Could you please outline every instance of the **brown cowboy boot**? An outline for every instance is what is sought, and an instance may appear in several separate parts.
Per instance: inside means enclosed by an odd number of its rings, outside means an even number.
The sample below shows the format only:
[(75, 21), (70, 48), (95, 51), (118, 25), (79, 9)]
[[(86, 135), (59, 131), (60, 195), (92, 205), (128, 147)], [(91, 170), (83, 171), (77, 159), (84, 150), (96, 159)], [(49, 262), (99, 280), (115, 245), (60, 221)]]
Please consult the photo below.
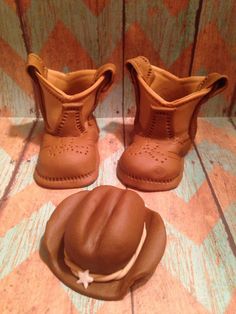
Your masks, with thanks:
[(128, 186), (146, 191), (154, 191), (167, 190), (175, 188), (181, 180), (183, 174), (184, 162), (183, 158), (190, 148), (191, 142), (195, 136), (197, 128), (197, 116), (201, 105), (208, 99), (223, 90), (226, 86), (228, 81), (227, 77), (216, 73), (209, 74), (208, 76), (195, 76), (184, 78), (179, 78), (164, 70), (151, 65), (145, 57), (140, 56), (127, 61), (127, 67), (131, 75), (135, 89), (137, 109), (134, 124), (134, 136), (132, 144), (125, 151), (118, 162), (117, 174), (121, 181)]
[(34, 175), (35, 181), (40, 185), (47, 188), (71, 188), (87, 186), (97, 179), (98, 174), (99, 162), (99, 155), (97, 145), (99, 131), (95, 119), (92, 114), (95, 109), (98, 102), (100, 93), (106, 90), (112, 82), (115, 70), (115, 66), (111, 64), (104, 65), (97, 70), (81, 70), (66, 74), (46, 68), (42, 60), (36, 54), (30, 54), (28, 58), (27, 70), (32, 78), (37, 102), (38, 102), (45, 124), (45, 131), (41, 145), (37, 164)]

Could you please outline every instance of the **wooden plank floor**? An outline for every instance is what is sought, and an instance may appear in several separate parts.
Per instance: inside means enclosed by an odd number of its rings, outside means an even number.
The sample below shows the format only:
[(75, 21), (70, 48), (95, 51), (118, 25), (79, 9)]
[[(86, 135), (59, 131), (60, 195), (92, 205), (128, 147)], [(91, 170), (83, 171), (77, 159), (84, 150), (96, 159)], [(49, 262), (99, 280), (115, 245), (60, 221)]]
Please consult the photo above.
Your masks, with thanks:
[[(223, 313), (232, 314), (236, 313), (236, 262), (235, 258), (236, 220), (236, 130), (232, 122), (226, 118), (199, 118), (199, 127), (195, 144), (185, 159), (185, 170), (183, 180), (177, 189), (168, 192), (154, 193), (140, 193), (148, 206), (162, 215), (167, 229), (168, 241), (165, 254), (154, 275), (145, 286), (133, 288), (124, 300), (116, 302), (105, 302), (92, 299), (77, 294), (59, 282), (42, 261), (39, 256), (39, 245), (48, 219), (57, 204), (66, 197), (78, 190), (68, 190), (60, 191), (43, 189), (36, 185), (32, 177), (37, 158), (43, 126), (41, 121), (36, 122), (32, 119), (23, 119), (1, 118), (0, 123), (1, 127), (0, 142), (0, 190), (2, 198), (0, 205), (0, 313), (117, 313), (165, 313), (169, 314), (214, 313)], [(116, 164), (124, 148), (124, 142), (128, 142), (132, 119), (126, 119), (125, 134), (121, 118), (101, 118), (97, 120), (101, 130), (99, 146), (101, 158), (99, 179), (89, 189), (102, 184), (108, 184), (123, 187), (116, 177)]]

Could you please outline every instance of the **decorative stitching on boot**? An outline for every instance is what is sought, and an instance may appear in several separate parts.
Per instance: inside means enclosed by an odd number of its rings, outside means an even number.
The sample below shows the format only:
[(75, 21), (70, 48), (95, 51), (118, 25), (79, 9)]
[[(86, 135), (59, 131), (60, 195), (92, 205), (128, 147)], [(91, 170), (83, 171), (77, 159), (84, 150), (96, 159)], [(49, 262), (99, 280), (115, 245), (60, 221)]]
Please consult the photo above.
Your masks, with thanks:
[(173, 181), (178, 177), (179, 177), (179, 174), (176, 176), (172, 178), (163, 180), (157, 180), (149, 178), (142, 178), (138, 176), (131, 174), (132, 173), (127, 173), (121, 169), (120, 165), (119, 167), (120, 169), (124, 174), (124, 175), (128, 176), (131, 180), (140, 181), (150, 183), (156, 184), (160, 183), (167, 184)]
[(133, 144), (127, 149), (127, 153), (128, 153), (132, 156), (136, 156), (140, 155), (147, 154), (149, 158), (153, 159), (158, 162), (163, 164), (164, 163), (166, 162), (169, 156), (167, 155), (165, 151), (161, 151), (161, 149), (158, 144), (152, 144), (146, 143), (146, 144), (139, 146)]
[(54, 157), (59, 154), (62, 154), (68, 152), (72, 152), (83, 155), (88, 155), (90, 149), (88, 145), (82, 145), (74, 144), (72, 141), (71, 143), (58, 145), (54, 145), (49, 147), (48, 150), (48, 154), (50, 157)]
[[(174, 136), (173, 128), (172, 123), (172, 112), (166, 111), (160, 111), (153, 109), (152, 108), (151, 115), (150, 127), (147, 130), (145, 135), (149, 137), (159, 137), (159, 135), (163, 138), (167, 137), (168, 138), (173, 138)], [(159, 133), (163, 133), (164, 134), (159, 134)]]
[(56, 133), (59, 135), (61, 135), (62, 130), (67, 120), (69, 114), (68, 112), (64, 112), (62, 117), (61, 120), (61, 121), (58, 127), (57, 128)]
[(200, 91), (201, 90), (203, 85), (205, 84), (208, 79), (208, 76), (206, 76), (200, 83), (197, 88), (196, 91)]
[(52, 177), (44, 176), (40, 174), (39, 173), (37, 170), (35, 170), (38, 176), (43, 179), (45, 180), (52, 181), (74, 181), (83, 179), (87, 178), (92, 175), (95, 171), (92, 171), (86, 174), (85, 174), (78, 176), (59, 177)]
[[(56, 134), (60, 136), (63, 136), (63, 129), (69, 117), (69, 115), (74, 115), (73, 119), (74, 121), (75, 127), (81, 134), (84, 133), (85, 129), (81, 122), (81, 107), (73, 107), (67, 106), (69, 107), (63, 107), (63, 111), (60, 123), (59, 124), (56, 129)], [(79, 133), (78, 135), (80, 135)]]

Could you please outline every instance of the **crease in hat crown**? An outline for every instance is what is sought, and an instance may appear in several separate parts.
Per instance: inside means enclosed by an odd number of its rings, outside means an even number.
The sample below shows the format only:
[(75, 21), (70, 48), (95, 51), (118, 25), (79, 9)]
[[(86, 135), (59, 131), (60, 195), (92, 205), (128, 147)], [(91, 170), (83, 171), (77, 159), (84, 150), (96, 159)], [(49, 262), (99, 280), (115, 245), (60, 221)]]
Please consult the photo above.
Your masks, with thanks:
[[(145, 206), (143, 200), (132, 191), (115, 188), (97, 188), (88, 194), (77, 209), (76, 208), (68, 221), (64, 236), (64, 261), (71, 270), (73, 274), (77, 276), (78, 272), (89, 270), (95, 281), (103, 281), (123, 278), (131, 268), (135, 262), (146, 238), (145, 215)], [(135, 225), (133, 227), (133, 219)], [(130, 218), (135, 215), (135, 218)]]
[(58, 206), (47, 224), (43, 243), (47, 253), (47, 257), (45, 261), (54, 274), (65, 284), (72, 289), (87, 296), (103, 300), (117, 300), (123, 298), (129, 291), (130, 287), (137, 282), (144, 284), (154, 272), (164, 252), (166, 241), (166, 235), (164, 223), (159, 214), (146, 207), (143, 200), (136, 192), (109, 186), (100, 186), (90, 191), (81, 191), (68, 197)]

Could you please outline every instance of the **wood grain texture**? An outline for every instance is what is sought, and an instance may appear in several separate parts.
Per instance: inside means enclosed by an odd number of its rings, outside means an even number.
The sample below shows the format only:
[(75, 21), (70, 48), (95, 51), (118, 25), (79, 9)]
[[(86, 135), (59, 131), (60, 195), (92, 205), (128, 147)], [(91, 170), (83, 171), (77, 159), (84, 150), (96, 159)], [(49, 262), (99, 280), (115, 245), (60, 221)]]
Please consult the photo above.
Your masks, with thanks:
[[(46, 223), (55, 207), (60, 202), (66, 197), (78, 191), (78, 189), (56, 191), (40, 188), (33, 180), (33, 174), (38, 154), (43, 125), (40, 121), (23, 156), (22, 161), (12, 186), (6, 206), (1, 211), (0, 236), (0, 292), (2, 296), (0, 303), (0, 313), (60, 313), (131, 313), (131, 297), (129, 293), (122, 302), (104, 302), (95, 300), (79, 295), (60, 283), (44, 264), (39, 257), (40, 242), (44, 232)], [(109, 184), (122, 187), (115, 175), (116, 164), (123, 149), (123, 134), (122, 119), (98, 119), (98, 124), (100, 128), (100, 137), (99, 148), (101, 160), (99, 179), (86, 189), (91, 189), (98, 185)], [(32, 296), (29, 298), (28, 290)]]
[(26, 74), (25, 69), (25, 62), (27, 55), (23, 38), (20, 24), (15, 5), (6, 1), (1, 0), (0, 7), (0, 49), (1, 53), (0, 62), (0, 84), (1, 88), (0, 93), (0, 116), (34, 117), (35, 115), (33, 97), (32, 99), (31, 86)]
[[(149, 59), (151, 63), (157, 66), (162, 67), (172, 72), (178, 76), (188, 76), (190, 67), (194, 39), (195, 37), (195, 21), (199, 4), (198, 1), (181, 1), (174, 3), (170, 1), (140, 1), (132, 0), (126, 2), (125, 9), (125, 27), (124, 50), (124, 60), (140, 55), (144, 55)], [(125, 76), (124, 87), (125, 101), (125, 116), (133, 116), (135, 109), (135, 102), (131, 84), (129, 79)]]
[[(206, 74), (212, 72), (218, 72), (229, 76), (229, 86), (223, 95), (213, 98), (207, 105), (203, 107), (201, 112), (203, 116), (227, 116), (230, 112), (235, 115), (236, 108), (235, 103), (235, 91), (236, 61), (236, 32), (235, 27), (231, 27), (235, 24), (236, 6), (236, 2), (232, 0), (224, 1), (209, 0), (211, 1), (202, 1), (202, 6), (199, 24), (199, 29), (197, 37), (193, 63), (192, 74)], [(230, 106), (234, 107), (230, 111)]]
[[(168, 243), (165, 254), (154, 275), (145, 286), (132, 288), (132, 300), (130, 293), (124, 300), (117, 302), (103, 302), (84, 297), (75, 293), (60, 283), (42, 262), (39, 255), (40, 242), (47, 221), (56, 205), (66, 197), (79, 190), (49, 190), (38, 187), (33, 180), (33, 173), (37, 158), (44, 123), (39, 121), (23, 156), (5, 205), (1, 210), (0, 233), (0, 256), (1, 279), (0, 290), (1, 294), (0, 307), (1, 313), (19, 313), (23, 311), (31, 313), (57, 313), (61, 311), (68, 313), (174, 313), (223, 313), (234, 314), (236, 307), (235, 299), (236, 273), (235, 259), (221, 218), (201, 164), (195, 150), (191, 149), (185, 159), (185, 171), (183, 179), (178, 188), (172, 191), (156, 193), (140, 193), (148, 207), (160, 213), (165, 221), (168, 237)], [(211, 183), (222, 207), (224, 216), (234, 237), (235, 223), (235, 199), (234, 178), (235, 130), (227, 119), (203, 119), (199, 121), (196, 143)], [(98, 119), (100, 130), (99, 148), (101, 159), (99, 178), (94, 184), (88, 187), (89, 190), (98, 185), (107, 184), (123, 187), (116, 177), (116, 164), (123, 150), (123, 126), (121, 118)], [(13, 119), (15, 127), (0, 135), (1, 146), (11, 157), (15, 155), (28, 132), (26, 127), (30, 120)], [(127, 137), (132, 127), (132, 119), (127, 119), (126, 123)], [(207, 149), (202, 145), (206, 142), (210, 143)], [(32, 291), (29, 299), (27, 291)], [(220, 149), (213, 149), (216, 144)]]
[(209, 179), (214, 189), (215, 194), (224, 213), (224, 215), (234, 239), (236, 241), (236, 224), (235, 226), (236, 218), (235, 219), (236, 211), (236, 135), (236, 130), (228, 120), (223, 118), (213, 118), (209, 119), (199, 119), (199, 131), (196, 138), (197, 148), (205, 168), (208, 174)]
[[(122, 51), (122, 0), (101, 1), (85, 1), (81, 0), (77, 1), (73, 0), (67, 1), (42, 1), (32, 0), (26, 9), (21, 8), (22, 16), (24, 23), (24, 32), (28, 34), (28, 38), (30, 50), (40, 55), (45, 62), (46, 66), (55, 70), (66, 72), (82, 69), (92, 68), (96, 68), (108, 62), (112, 62), (117, 66), (118, 72), (111, 90), (111, 94), (106, 102), (107, 106), (102, 106), (98, 108), (96, 113), (98, 117), (112, 117), (121, 116), (121, 101), (122, 96), (121, 85)], [(119, 101), (113, 102), (114, 95)], [(19, 4), (21, 7), (25, 4), (20, 1)]]
[[(225, 146), (235, 150), (233, 139), (235, 135), (235, 131), (226, 119), (209, 119), (200, 120), (198, 129), (197, 146), (200, 151), (201, 141), (209, 141), (209, 146), (200, 152), (206, 156), (212, 155), (210, 164), (219, 162), (227, 165), (229, 174), (226, 179), (221, 180), (221, 175), (216, 176), (212, 185), (216, 195), (221, 194), (224, 222), (221, 216), (215, 199), (206, 177), (205, 170), (211, 178), (212, 172), (212, 167), (207, 167), (208, 158), (203, 159), (204, 169), (196, 151), (193, 147), (185, 158), (184, 176), (179, 186), (173, 191), (153, 193), (140, 193), (148, 207), (160, 213), (164, 219), (168, 236), (166, 252), (152, 279), (145, 286), (133, 291), (134, 307), (134, 313), (218, 313), (226, 313), (234, 294), (236, 283), (235, 279), (236, 271), (235, 257), (225, 225), (225, 219), (231, 234), (231, 238), (235, 238), (235, 177), (229, 184), (227, 189), (221, 188), (235, 171), (233, 156), (221, 153), (218, 149), (213, 149), (215, 140), (221, 148)], [(126, 143), (129, 143), (133, 119), (126, 119)], [(219, 121), (219, 128), (209, 127), (215, 121)], [(236, 303), (231, 307), (236, 309)], [(221, 126), (222, 133), (218, 132)]]
[(4, 199), (9, 192), (9, 184), (19, 163), (22, 156), (21, 156), (25, 146), (25, 142), (30, 132), (32, 125), (32, 119), (28, 118), (1, 118), (0, 121), (1, 128), (0, 145), (0, 191), (1, 207), (5, 206)]
[(106, 0), (102, 1), (78, 0), (63, 1), (59, 0), (48, 1), (26, 0), (1, 0), (0, 13), (0, 48), (2, 52), (0, 60), (0, 82), (2, 87), (0, 95), (0, 114), (6, 116), (35, 116), (36, 112), (30, 81), (25, 72), (25, 63), (27, 52), (32, 51), (40, 54), (48, 67), (66, 72), (77, 69), (97, 67), (107, 62), (114, 62), (118, 68), (115, 83), (110, 91), (108, 105), (99, 107), (96, 113), (98, 117), (121, 117), (123, 110), (121, 103), (125, 103), (125, 115), (133, 116), (135, 109), (132, 89), (129, 79), (123, 75), (124, 60), (144, 53), (152, 63), (163, 67), (177, 75), (184, 76), (190, 74), (208, 73), (216, 71), (228, 74), (230, 78), (230, 84), (225, 94), (215, 98), (202, 108), (201, 116), (224, 116), (228, 114), (236, 115), (235, 92), (235, 50), (236, 34), (233, 26), (236, 9), (235, 1), (230, 0), (226, 3), (218, 0), (173, 1), (167, 0), (136, 1)]

